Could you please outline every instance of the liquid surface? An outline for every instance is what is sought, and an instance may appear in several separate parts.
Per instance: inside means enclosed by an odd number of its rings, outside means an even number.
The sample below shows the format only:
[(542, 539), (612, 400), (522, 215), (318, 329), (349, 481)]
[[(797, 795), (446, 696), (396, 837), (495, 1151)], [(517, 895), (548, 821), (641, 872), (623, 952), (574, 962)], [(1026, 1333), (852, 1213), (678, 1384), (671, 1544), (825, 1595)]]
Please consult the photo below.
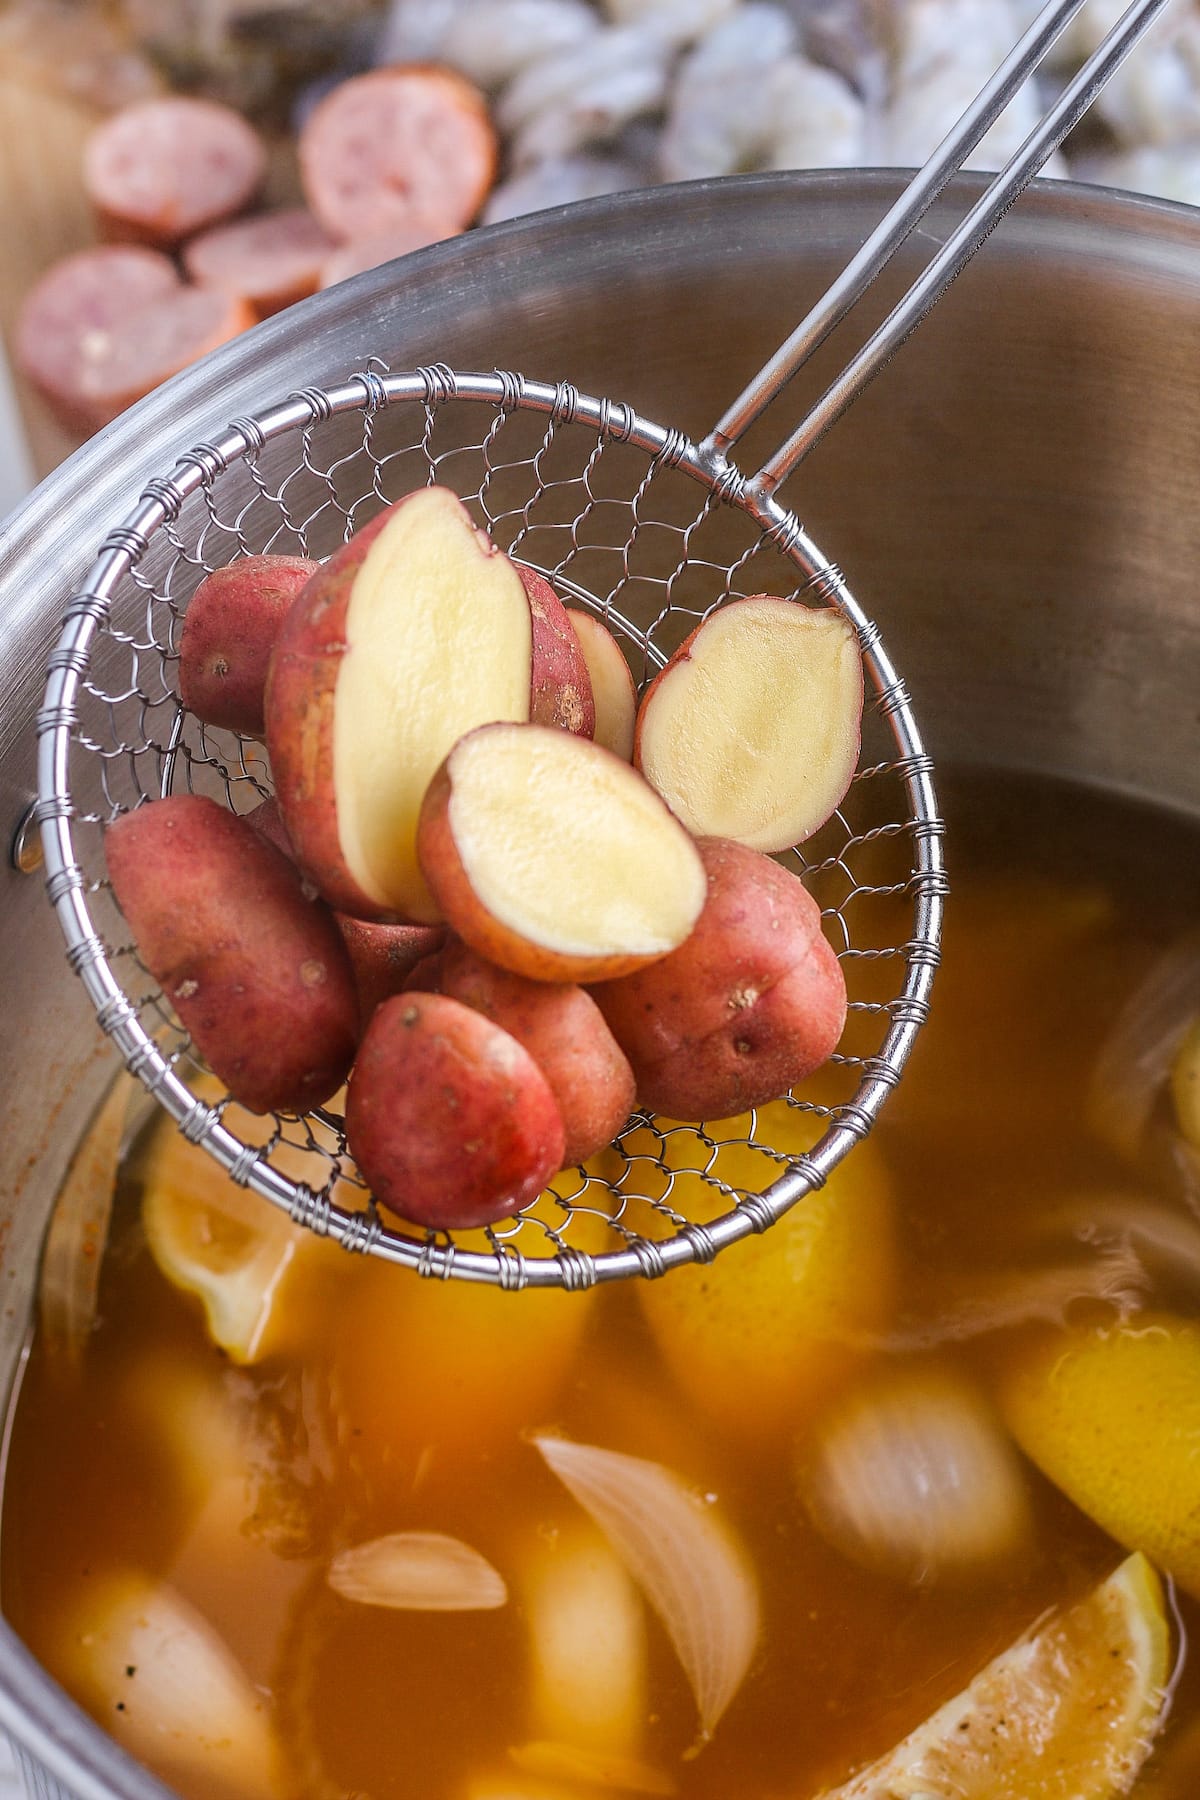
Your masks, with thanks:
[[(1088, 1089), (1098, 1050), (1120, 1007), (1165, 947), (1200, 914), (1197, 843), (1180, 825), (1056, 788), (964, 784), (949, 795), (955, 887), (932, 1021), (874, 1137), (894, 1194), (894, 1294), (780, 1422), (768, 1405), (728, 1419), (665, 1367), (635, 1288), (517, 1297), (425, 1283), (322, 1247), (295, 1293), (296, 1318), (269, 1359), (240, 1370), (209, 1342), (198, 1305), (164, 1280), (145, 1247), (136, 1163), (121, 1195), (101, 1288), (101, 1314), (79, 1377), (66, 1376), (35, 1346), (17, 1411), (4, 1499), (3, 1611), (41, 1660), (70, 1685), (79, 1647), (70, 1640), (80, 1592), (120, 1567), (169, 1583), (205, 1616), (270, 1703), (290, 1764), (281, 1793), (319, 1797), (573, 1800), (602, 1790), (520, 1774), (510, 1750), (548, 1736), (530, 1639), (547, 1560), (587, 1522), (529, 1440), (543, 1429), (664, 1464), (710, 1501), (755, 1569), (763, 1618), (752, 1666), (710, 1741), (696, 1754), (697, 1707), (667, 1632), (648, 1608), (627, 1752), (687, 1800), (808, 1800), (897, 1743), (1050, 1609), (1083, 1597), (1126, 1552), (1028, 1463), (1021, 1474), (1032, 1524), (1015, 1553), (922, 1581), (864, 1566), (827, 1542), (799, 1494), (797, 1473), (831, 1408), (869, 1390), (887, 1365), (963, 1377), (990, 1405), (1014, 1359), (1061, 1320), (1115, 1326), (1113, 1302), (1094, 1298), (1099, 1247), (1046, 1224), (1064, 1211), (1127, 1196), (1190, 1223), (1187, 1187), (1152, 1157), (1131, 1168), (1088, 1123)], [(331, 1590), (326, 1574), (336, 1553), (389, 1532), (432, 1531), (464, 1539), (504, 1576), (509, 1602), (487, 1611), (430, 1613), (361, 1605)], [(1169, 1718), (1134, 1794), (1194, 1800), (1200, 1763), (1200, 1668), (1180, 1663)], [(1200, 1317), (1200, 1276), (1143, 1269), (1126, 1304)], [(1174, 1630), (1198, 1631), (1200, 1606), (1179, 1593)], [(213, 1504), (222, 1479), (234, 1503)]]

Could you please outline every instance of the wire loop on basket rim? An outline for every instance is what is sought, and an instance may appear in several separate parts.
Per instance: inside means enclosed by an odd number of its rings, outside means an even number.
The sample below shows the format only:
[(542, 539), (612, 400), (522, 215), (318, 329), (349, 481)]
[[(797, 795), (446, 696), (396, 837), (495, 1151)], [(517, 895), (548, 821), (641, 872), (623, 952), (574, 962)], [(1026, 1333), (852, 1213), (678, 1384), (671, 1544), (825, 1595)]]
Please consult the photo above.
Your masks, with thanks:
[[(370, 369), (331, 389), (305, 387), (180, 457), (171, 473), (148, 480), (131, 515), (108, 534), (81, 590), (67, 601), (38, 720), (39, 820), (50, 897), (99, 1021), (134, 1072), (183, 1129), (232, 1175), (319, 1235), (436, 1278), (576, 1290), (631, 1275), (653, 1278), (766, 1228), (810, 1192), (867, 1133), (898, 1078), (923, 1020), (939, 949), (945, 879), (932, 771), (902, 682), (875, 626), (797, 520), (724, 461), (618, 403), (507, 372), (459, 374), (442, 365), (393, 375), (375, 358)], [(834, 1057), (848, 1092), (832, 1104), (785, 1096), (789, 1122), (812, 1120), (814, 1141), (788, 1150), (759, 1138), (756, 1112), (731, 1136), (638, 1113), (599, 1166), (564, 1172), (536, 1205), (480, 1235), (390, 1228), (358, 1183), (333, 1103), (304, 1119), (253, 1117), (250, 1142), (226, 1121), (240, 1107), (196, 1093), (192, 1046), (139, 960), (104, 877), (103, 826), (141, 800), (194, 785), (242, 812), (272, 791), (262, 746), (199, 723), (177, 701), (177, 636), (190, 594), (209, 569), (247, 553), (327, 554), (386, 503), (434, 481), (451, 487), (504, 550), (550, 577), (561, 596), (593, 610), (642, 664), (643, 686), (694, 626), (727, 599), (764, 590), (839, 606), (856, 628), (875, 705), (869, 729), (886, 754), (863, 758), (844, 806), (808, 845), (784, 858), (817, 893), (846, 971), (875, 986), (850, 1001), (854, 1030), (877, 1036)], [(867, 901), (891, 915), (891, 937), (868, 944), (846, 916)], [(762, 1191), (729, 1184), (718, 1164), (731, 1149), (762, 1165)], [(673, 1203), (690, 1183), (724, 1211), (694, 1220)], [(894, 790), (893, 813), (856, 826), (847, 815)], [(592, 1224), (619, 1240), (614, 1250), (567, 1240)], [(903, 974), (893, 993), (884, 975), (900, 961)]]

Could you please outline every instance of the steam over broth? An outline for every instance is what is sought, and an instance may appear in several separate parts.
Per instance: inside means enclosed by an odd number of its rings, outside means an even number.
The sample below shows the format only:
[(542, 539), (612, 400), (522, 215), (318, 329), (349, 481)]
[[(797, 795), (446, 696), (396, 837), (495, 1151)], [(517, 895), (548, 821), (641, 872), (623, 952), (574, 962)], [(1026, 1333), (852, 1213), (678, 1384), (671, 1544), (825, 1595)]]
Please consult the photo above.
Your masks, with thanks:
[[(511, 1296), (415, 1280), (319, 1244), (295, 1270), (264, 1358), (239, 1368), (210, 1341), (198, 1303), (165, 1280), (148, 1249), (140, 1204), (152, 1164), (144, 1144), (126, 1168), (103, 1272), (99, 1319), (77, 1373), (35, 1343), (16, 1410), (3, 1505), (3, 1606), (9, 1619), (45, 1665), (143, 1757), (148, 1739), (129, 1735), (148, 1676), (132, 1659), (101, 1693), (88, 1677), (88, 1604), (120, 1572), (169, 1587), (209, 1623), (266, 1703), (287, 1767), (240, 1776), (230, 1751), (186, 1771), (168, 1734), (149, 1758), (185, 1793), (475, 1800), (597, 1800), (603, 1756), (611, 1792), (670, 1791), (692, 1800), (812, 1800), (897, 1744), (1046, 1613), (1081, 1599), (1135, 1548), (1163, 1568), (1155, 1544), (1113, 1538), (1012, 1445), (1014, 1373), (1069, 1333), (1139, 1333), (1142, 1319), (1200, 1320), (1200, 1270), (1181, 1255), (1200, 1206), (1194, 1163), (1176, 1151), (1164, 1092), (1133, 1162), (1106, 1141), (1092, 1082), (1098, 1053), (1123, 1005), (1167, 946), (1200, 917), (1197, 839), (1182, 823), (1046, 784), (960, 780), (948, 794), (955, 888), (931, 1022), (879, 1127), (830, 1187), (857, 1234), (806, 1277), (801, 1304), (844, 1321), (813, 1327), (810, 1382), (795, 1378), (778, 1332), (741, 1393), (705, 1389), (660, 1355), (679, 1281), (735, 1280), (742, 1253), (765, 1255), (776, 1233), (730, 1251), (715, 1270), (577, 1295)], [(741, 1545), (757, 1583), (761, 1622), (748, 1673), (701, 1748), (695, 1698), (673, 1639), (531, 1439), (545, 1431), (666, 1466)], [(404, 1610), (345, 1597), (326, 1578), (336, 1555), (384, 1535), (442, 1533), (473, 1547), (504, 1580), (507, 1602), (477, 1610)], [(962, 1395), (980, 1444), (988, 1517), (971, 1508), (981, 1539), (950, 1540), (954, 1495), (925, 1492), (880, 1424), (913, 1393), (942, 1425)], [(1200, 1670), (1178, 1665), (1168, 1717), (1133, 1794), (1193, 1800), (1200, 1781)], [(1173, 1599), (1173, 1646), (1200, 1626), (1199, 1588), (1182, 1565), (1200, 1565), (1200, 1510), (1194, 1512)], [(1151, 1250), (1126, 1224), (1148, 1208), (1180, 1228), (1173, 1253)], [(542, 1765), (526, 1751), (573, 1735), (590, 1776)], [(1150, 1440), (1128, 1473), (1153, 1505)], [(576, 1579), (596, 1582), (595, 1598), (569, 1612)], [(787, 1404), (773, 1406), (771, 1383), (788, 1378)], [(913, 1517), (886, 1517), (891, 1489)]]

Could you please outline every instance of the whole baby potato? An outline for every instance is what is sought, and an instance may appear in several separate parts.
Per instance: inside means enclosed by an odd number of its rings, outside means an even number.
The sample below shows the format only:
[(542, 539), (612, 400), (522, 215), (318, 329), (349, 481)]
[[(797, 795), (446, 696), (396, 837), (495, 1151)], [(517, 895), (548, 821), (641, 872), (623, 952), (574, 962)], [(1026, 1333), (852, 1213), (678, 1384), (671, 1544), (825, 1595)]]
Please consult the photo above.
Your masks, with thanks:
[(507, 1217), (534, 1199), (563, 1163), (563, 1121), (548, 1082), (530, 1055), (507, 1031), (451, 997), (410, 992), (385, 1001), (375, 1012), (363, 1038), (350, 1081), (346, 1111), (346, 1141), (377, 1201), (402, 1217), (433, 1229), (478, 1227)]
[(111, 884), (146, 966), (164, 990), (199, 1051), (235, 1099), (252, 1111), (305, 1111), (327, 1100), (345, 1081), (357, 1040), (358, 1006), (349, 958), (331, 913), (307, 891), (293, 863), (247, 823), (201, 795), (183, 794), (149, 802), (112, 822), (106, 833), (105, 848)]
[(702, 839), (697, 844), (707, 875), (707, 900), (689, 937), (665, 958), (623, 977), (595, 984), (590, 990), (634, 1071), (640, 1103), (680, 1120), (725, 1118), (782, 1095), (826, 1061), (842, 1036), (847, 1004), (844, 977), (834, 951), (822, 933), (820, 910), (799, 879), (767, 856), (725, 839)]
[(462, 1002), (504, 1028), (530, 1053), (546, 1078), (562, 1115), (565, 1138), (563, 1165), (580, 1164), (612, 1140), (628, 1120), (636, 1100), (633, 1072), (593, 1000), (580, 986), (536, 982), (494, 966), (458, 940), (451, 939), (440, 954), (436, 975), (438, 991)]
[(209, 574), (195, 591), (185, 614), (179, 654), (179, 692), (186, 708), (206, 723), (260, 738), (264, 729), (263, 700), (269, 659), (284, 618), (319, 565), (305, 558), (264, 555), (244, 557)]

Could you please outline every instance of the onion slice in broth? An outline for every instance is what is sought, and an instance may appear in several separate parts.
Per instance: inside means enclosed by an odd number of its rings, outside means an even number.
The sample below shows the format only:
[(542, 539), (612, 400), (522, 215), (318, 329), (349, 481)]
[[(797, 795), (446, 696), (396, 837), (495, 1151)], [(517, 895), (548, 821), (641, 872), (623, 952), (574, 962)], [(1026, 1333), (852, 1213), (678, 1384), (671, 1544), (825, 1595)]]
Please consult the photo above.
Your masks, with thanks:
[(532, 1441), (549, 1467), (599, 1527), (642, 1590), (665, 1627), (694, 1694), (701, 1722), (701, 1741), (707, 1741), (745, 1678), (758, 1641), (761, 1613), (755, 1576), (743, 1549), (721, 1517), (671, 1470), (643, 1459), (553, 1436), (536, 1436)]
[(496, 1609), (507, 1603), (507, 1586), (497, 1570), (475, 1549), (458, 1539), (437, 1532), (411, 1531), (386, 1535), (340, 1552), (331, 1561), (327, 1576), (329, 1586), (343, 1598), (357, 1603), (396, 1609), (446, 1612)]

